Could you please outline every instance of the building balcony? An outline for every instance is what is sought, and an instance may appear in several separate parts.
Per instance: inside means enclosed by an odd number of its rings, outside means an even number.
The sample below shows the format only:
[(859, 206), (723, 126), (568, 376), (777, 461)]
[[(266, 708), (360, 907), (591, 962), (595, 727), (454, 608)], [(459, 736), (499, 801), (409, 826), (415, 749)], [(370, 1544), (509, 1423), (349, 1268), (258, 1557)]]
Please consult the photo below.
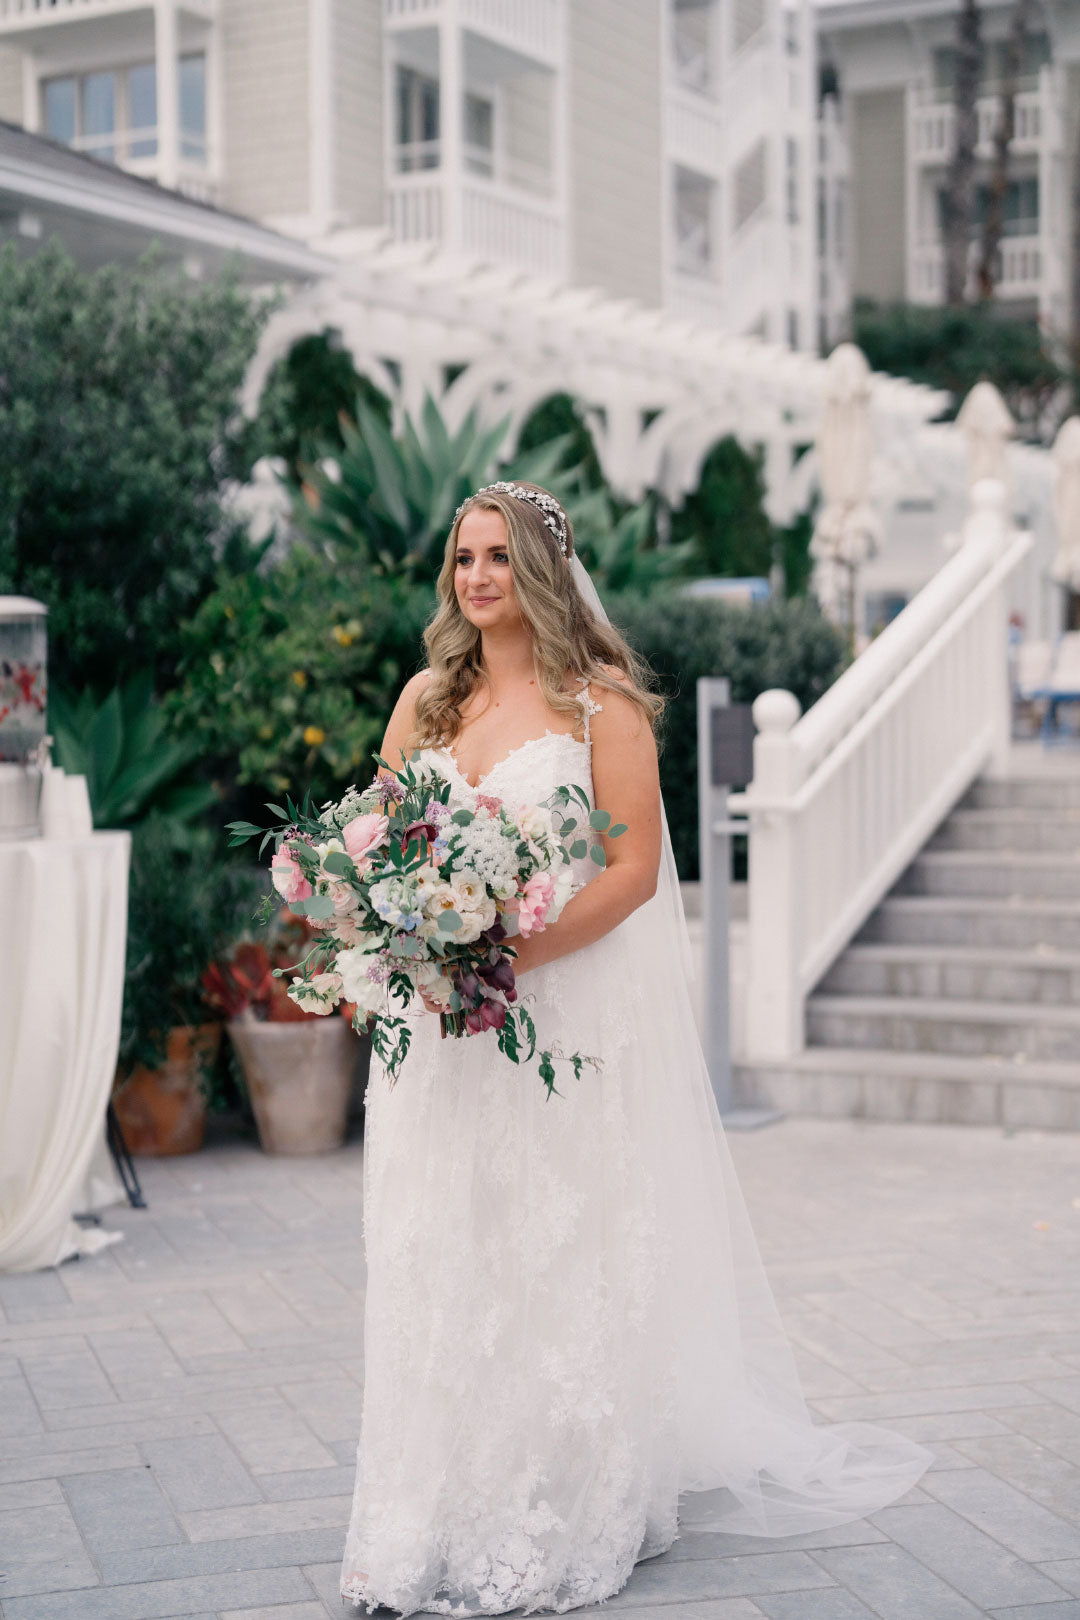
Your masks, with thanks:
[[(556, 67), (561, 61), (561, 0), (460, 0), (457, 15), (465, 29), (482, 35), (523, 56)], [(392, 30), (420, 25), (431, 26), (437, 23), (445, 9), (444, 0), (384, 0), (384, 18), (386, 26)]]
[[(28, 47), (43, 45), (56, 36), (56, 32), (80, 24), (84, 29), (101, 19), (136, 13), (153, 13), (153, 0), (0, 0), (0, 37), (12, 36), (12, 43)], [(182, 0), (177, 9), (193, 16), (209, 19), (217, 15), (217, 0)]]
[[(946, 164), (952, 156), (955, 139), (955, 108), (951, 100), (940, 97), (940, 93), (914, 91), (912, 95), (909, 114), (910, 152), (915, 163), (927, 165)], [(1015, 100), (1015, 131), (1009, 150), (1016, 155), (1036, 154), (1044, 141), (1047, 124), (1046, 98), (1041, 87), (1020, 91)], [(998, 96), (985, 96), (977, 101), (978, 133), (976, 155), (986, 160), (992, 156), (994, 135), (1001, 117), (1001, 105)]]
[(723, 161), (723, 122), (719, 104), (700, 93), (686, 88), (677, 83), (670, 83), (667, 94), (667, 141), (669, 158), (686, 167), (716, 177), (721, 174)]
[[(1045, 241), (1036, 228), (1030, 228), (1023, 233), (1003, 237), (1000, 246), (1000, 273), (995, 282), (995, 296), (1001, 299), (1037, 299), (1044, 293)], [(939, 242), (916, 244), (909, 266), (909, 295), (914, 303), (941, 304), (945, 293), (945, 257), (943, 245)], [(974, 279), (979, 253), (979, 243), (973, 243), (969, 255), (969, 293), (974, 293)]]
[(388, 182), (388, 223), (396, 239), (405, 242), (440, 242), (447, 250), (495, 264), (509, 264), (561, 279), (566, 273), (566, 228), (561, 212), (551, 198), (506, 179), (490, 179), (473, 172), (459, 178), (443, 175), (436, 167), (392, 174)]

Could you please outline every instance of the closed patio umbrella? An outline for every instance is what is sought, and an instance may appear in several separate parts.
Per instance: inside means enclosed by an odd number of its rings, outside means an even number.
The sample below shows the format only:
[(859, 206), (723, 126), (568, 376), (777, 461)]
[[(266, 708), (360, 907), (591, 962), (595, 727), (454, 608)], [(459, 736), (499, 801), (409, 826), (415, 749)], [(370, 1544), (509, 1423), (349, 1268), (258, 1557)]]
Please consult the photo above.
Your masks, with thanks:
[(815, 589), (825, 611), (836, 620), (846, 622), (854, 647), (856, 576), (859, 565), (877, 552), (881, 536), (880, 524), (868, 500), (872, 444), (870, 420), (870, 369), (859, 347), (845, 342), (832, 351), (827, 364), (825, 404), (817, 448), (823, 504), (809, 549), (816, 562)]

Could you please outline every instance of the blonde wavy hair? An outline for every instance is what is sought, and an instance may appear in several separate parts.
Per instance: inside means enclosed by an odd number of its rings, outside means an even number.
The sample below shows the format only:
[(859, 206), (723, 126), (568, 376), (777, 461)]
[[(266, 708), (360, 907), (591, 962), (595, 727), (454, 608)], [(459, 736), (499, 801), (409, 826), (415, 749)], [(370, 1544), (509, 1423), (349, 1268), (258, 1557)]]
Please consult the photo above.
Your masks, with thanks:
[[(535, 506), (503, 491), (483, 490), (467, 499), (452, 525), (437, 583), (439, 604), (424, 634), (431, 676), (416, 703), (412, 747), (441, 746), (454, 742), (462, 727), (462, 708), (476, 689), (488, 683), (481, 656), (481, 632), (461, 612), (454, 586), (459, 527), (467, 514), (475, 509), (498, 510), (506, 524), (507, 550), (516, 599), (523, 619), (531, 630), (537, 683), (551, 711), (581, 717), (579, 696), (566, 688), (571, 680), (616, 692), (634, 703), (655, 730), (663, 708), (663, 699), (648, 688), (652, 673), (613, 626), (597, 618), (579, 592), (570, 563), (574, 548), (573, 527), (567, 514), (566, 556)], [(522, 483), (520, 487), (540, 491), (540, 486)]]

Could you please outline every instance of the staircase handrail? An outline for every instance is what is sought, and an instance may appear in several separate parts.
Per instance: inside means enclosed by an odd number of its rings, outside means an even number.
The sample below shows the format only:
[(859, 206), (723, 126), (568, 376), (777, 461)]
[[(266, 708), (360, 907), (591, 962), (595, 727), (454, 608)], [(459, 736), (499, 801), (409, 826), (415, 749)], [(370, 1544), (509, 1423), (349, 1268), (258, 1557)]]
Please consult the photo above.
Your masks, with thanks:
[(1011, 730), (1004, 585), (1032, 544), (1032, 535), (1011, 531), (1005, 516), (1005, 489), (994, 479), (975, 484), (962, 546), (802, 719), (790, 692), (764, 692), (755, 703), (754, 779), (744, 794), (731, 796), (731, 808), (749, 815), (750, 841), (747, 1038), (750, 1060), (789, 1056), (802, 1049), (805, 997), (978, 772), (990, 762), (1003, 765)]

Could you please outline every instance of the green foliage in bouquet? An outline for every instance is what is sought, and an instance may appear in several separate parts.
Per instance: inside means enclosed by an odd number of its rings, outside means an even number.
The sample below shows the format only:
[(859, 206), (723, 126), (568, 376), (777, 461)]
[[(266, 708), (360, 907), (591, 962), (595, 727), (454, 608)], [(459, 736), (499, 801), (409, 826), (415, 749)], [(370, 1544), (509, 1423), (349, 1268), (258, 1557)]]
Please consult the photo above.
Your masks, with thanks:
[(805, 711), (840, 675), (847, 659), (842, 637), (812, 601), (782, 599), (744, 607), (667, 592), (648, 601), (631, 594), (605, 597), (608, 613), (655, 672), (660, 690), (668, 697), (661, 762), (661, 781), (680, 878), (689, 880), (698, 877), (696, 682), (701, 675), (729, 677), (732, 702), (749, 703), (762, 691), (779, 686), (795, 693)]
[(129, 894), (126, 970), (119, 1061), (124, 1070), (140, 1062), (153, 1069), (164, 1060), (168, 1031), (175, 1026), (197, 1026), (215, 1015), (206, 1002), (202, 978), (211, 960), (251, 926), (255, 908), (265, 885), (261, 875), (222, 858), (218, 836), (204, 827), (184, 827), (171, 817), (152, 814), (133, 831)]
[(76, 700), (55, 686), (50, 689), (48, 725), (53, 738), (53, 762), (68, 773), (86, 776), (94, 824), (98, 828), (127, 828), (154, 811), (182, 823), (192, 822), (217, 800), (213, 786), (190, 778), (198, 750), (168, 737), (161, 707), (154, 697), (150, 672), (145, 671), (110, 692), (100, 703), (88, 689)]
[(398, 691), (422, 661), (422, 629), (434, 605), (434, 589), (377, 577), (353, 557), (338, 565), (300, 542), (277, 565), (264, 572), (254, 567), (220, 577), (219, 586), (184, 630), (180, 688), (166, 701), (172, 731), (210, 761), (223, 779), (275, 793), (309, 788), (319, 803), (343, 791), (378, 746)]
[(147, 261), (137, 268), (110, 266), (90, 274), (77, 268), (59, 247), (49, 245), (24, 261), (10, 247), (0, 257), (0, 589), (42, 599), (50, 611), (50, 675), (72, 692), (90, 685), (101, 691), (149, 664), (159, 688), (171, 679), (182, 621), (212, 588), (216, 564), (211, 538), (224, 530), (222, 492), (228, 478), (246, 475), (235, 401), (267, 309), (230, 278), (193, 283)]

